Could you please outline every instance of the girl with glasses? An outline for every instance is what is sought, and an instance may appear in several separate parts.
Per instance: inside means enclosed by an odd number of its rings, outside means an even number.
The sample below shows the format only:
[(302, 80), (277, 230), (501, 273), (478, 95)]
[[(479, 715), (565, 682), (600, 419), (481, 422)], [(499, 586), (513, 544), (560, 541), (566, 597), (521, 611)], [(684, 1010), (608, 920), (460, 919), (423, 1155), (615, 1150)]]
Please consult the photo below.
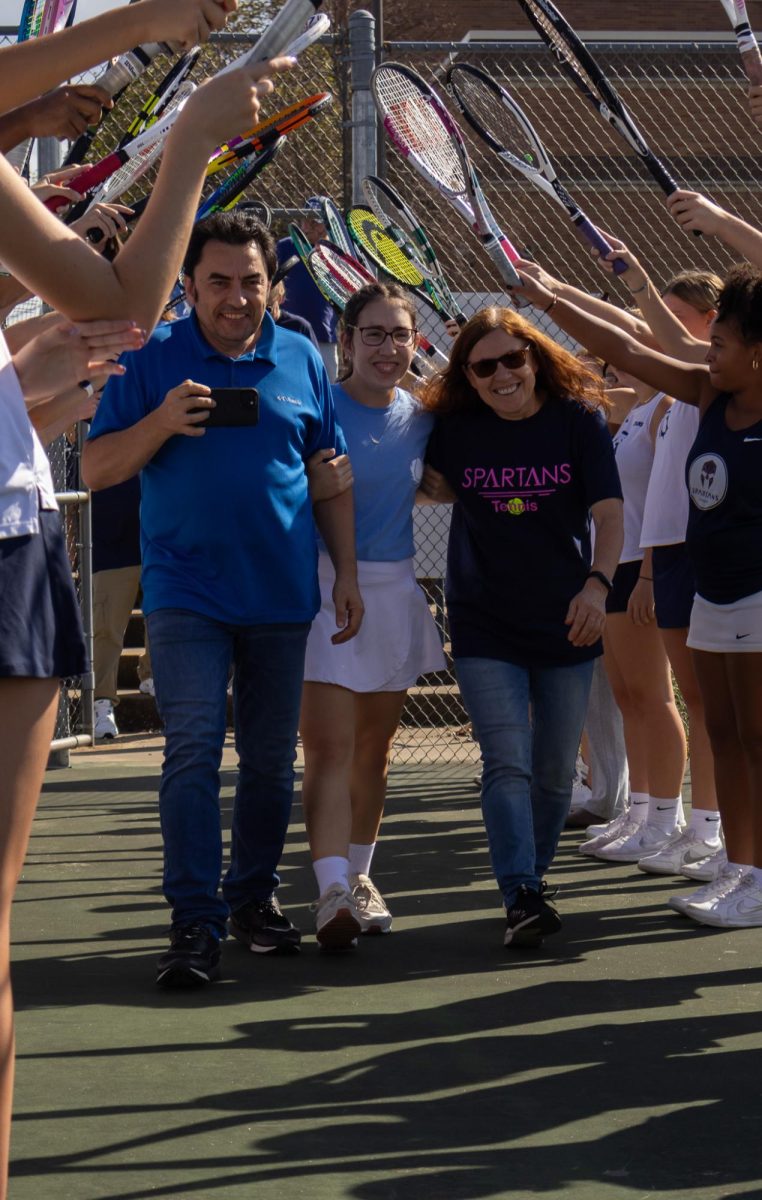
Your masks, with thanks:
[[(456, 675), (483, 761), (482, 806), (493, 868), (507, 913), (505, 945), (536, 945), (560, 928), (560, 917), (547, 899), (544, 880), (569, 808), (575, 767), (595, 659), (600, 653), (606, 601), (622, 543), (622, 502), (600, 379), (512, 309), (489, 307), (466, 323), (453, 345), (449, 367), (426, 386), (422, 399), (427, 410), (440, 418), (428, 446), (428, 463), (445, 478), (456, 500), (450, 534), (446, 591)], [(596, 532), (594, 558), (590, 548), (590, 516)]]
[(318, 889), (317, 940), (327, 950), (349, 949), (359, 933), (388, 934), (393, 918), (369, 873), (384, 807), (389, 753), (409, 688), (421, 674), (444, 669), (445, 662), (438, 634), (424, 594), (415, 581), (412, 512), (433, 420), (400, 384), (410, 368), (417, 344), (414, 304), (403, 287), (378, 283), (364, 287), (348, 301), (340, 326), (340, 345), (346, 369), (333, 390), (337, 419), (346, 437), (353, 473), (359, 582), (366, 610), (359, 636), (344, 645), (332, 644), (338, 628), (331, 593), (335, 574), (322, 546), (319, 565), (322, 606), (308, 638), (301, 724), (305, 761), (303, 805)]

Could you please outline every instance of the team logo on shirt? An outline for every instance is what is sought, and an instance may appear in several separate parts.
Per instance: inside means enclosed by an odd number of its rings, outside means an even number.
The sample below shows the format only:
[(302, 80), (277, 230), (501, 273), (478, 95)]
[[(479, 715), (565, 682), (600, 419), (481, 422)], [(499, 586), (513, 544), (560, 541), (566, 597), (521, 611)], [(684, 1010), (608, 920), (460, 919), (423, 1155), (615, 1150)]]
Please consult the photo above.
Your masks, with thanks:
[(724, 460), (719, 454), (701, 454), (691, 463), (688, 474), (688, 489), (692, 503), (701, 510), (709, 510), (719, 505), (725, 498), (728, 487), (728, 469)]

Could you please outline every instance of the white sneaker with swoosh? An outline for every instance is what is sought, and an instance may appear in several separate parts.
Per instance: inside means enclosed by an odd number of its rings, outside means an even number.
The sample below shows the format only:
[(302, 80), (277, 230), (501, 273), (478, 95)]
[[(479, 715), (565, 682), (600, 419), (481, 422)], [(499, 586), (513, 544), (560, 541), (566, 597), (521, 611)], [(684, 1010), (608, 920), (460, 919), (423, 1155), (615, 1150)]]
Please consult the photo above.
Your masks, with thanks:
[(676, 830), (665, 845), (656, 852), (643, 857), (637, 863), (638, 869), (646, 873), (666, 875), (675, 875), (680, 874), (683, 866), (704, 861), (721, 847), (721, 840), (705, 841), (695, 829), (689, 827), (682, 831)]
[(685, 908), (684, 913), (701, 924), (719, 928), (742, 928), (762, 926), (762, 890), (755, 880), (753, 874), (747, 870), (735, 887), (716, 898), (702, 903), (689, 903)]
[(705, 883), (703, 887), (681, 895), (674, 895), (668, 899), (668, 906), (683, 915), (689, 915), (689, 905), (697, 906), (711, 901), (713, 902), (736, 888), (744, 872), (742, 867), (725, 863), (715, 878)]

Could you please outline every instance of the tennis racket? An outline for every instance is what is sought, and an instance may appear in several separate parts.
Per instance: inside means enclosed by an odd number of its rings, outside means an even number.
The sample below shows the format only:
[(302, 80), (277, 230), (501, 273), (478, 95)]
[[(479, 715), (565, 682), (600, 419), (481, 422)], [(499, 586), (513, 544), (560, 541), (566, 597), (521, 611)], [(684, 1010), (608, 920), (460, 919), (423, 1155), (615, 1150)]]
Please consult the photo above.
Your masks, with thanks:
[(270, 284), (271, 289), (281, 282), (292, 269), (301, 261), (298, 255), (292, 255), (278, 266), (272, 277)]
[(456, 302), (426, 231), (405, 200), (388, 182), (371, 174), (363, 179), (362, 186), (368, 204), (391, 238), (415, 264), (427, 282), (427, 288), (440, 303), (443, 310), (449, 312), (460, 325), (465, 324), (467, 319)]
[[(305, 43), (303, 39), (305, 16), (312, 16), (322, 0), (287, 0), (285, 5), (261, 36), (254, 48), (225, 66), (216, 75), (222, 75), (247, 63), (252, 64), (272, 58), (282, 52), (291, 53), (293, 48)], [(184, 101), (175, 104), (142, 133), (66, 183), (68, 187), (83, 194), (90, 192), (131, 159), (152, 152), (155, 159), (154, 141), (164, 142), (182, 107)], [(62, 197), (54, 197), (45, 203), (54, 211), (67, 202)]]
[(248, 156), (253, 153), (262, 151), (274, 136), (285, 136), (308, 122), (332, 104), (333, 96), (329, 91), (315, 94), (288, 106), (261, 122), (245, 134), (233, 138), (218, 150), (212, 158), (207, 169), (207, 176), (214, 175), (226, 166)]
[(369, 259), (381, 268), (387, 276), (406, 287), (446, 322), (454, 319), (452, 313), (443, 308), (434, 294), (428, 290), (426, 279), (416, 265), (390, 236), (382, 223), (370, 209), (355, 205), (347, 212), (346, 223), (351, 237)]
[(260, 152), (244, 162), (200, 205), (196, 215), (196, 221), (217, 211), (228, 211), (236, 206), (249, 185), (275, 158), (285, 140), (282, 136), (276, 136), (273, 141)]
[[(562, 207), (578, 231), (604, 257), (613, 251), (611, 246), (560, 182), (551, 159), (527, 115), (514, 98), (484, 70), (469, 63), (456, 63), (449, 68), (446, 75), (448, 89), (463, 116), (478, 135), (502, 160), (538, 187)], [(621, 258), (614, 261), (614, 272), (619, 274), (627, 270), (627, 264)]]
[(759, 85), (762, 81), (762, 58), (757, 40), (749, 24), (745, 0), (721, 0), (724, 8), (734, 29), (740, 55), (747, 77), (752, 85)]
[(184, 83), (197, 63), (201, 51), (201, 47), (194, 47), (179, 58), (171, 67), (153, 91), (147, 98), (119, 141), (117, 147), (122, 147), (152, 125)]
[(494, 219), (468, 155), (460, 129), (431, 87), (415, 72), (401, 64), (385, 63), (375, 69), (371, 77), (372, 94), (387, 134), (397, 149), (428, 183), (438, 191), (471, 226), (508, 288), (521, 284), (513, 264), (520, 256)]
[[(76, 11), (76, 0), (25, 0), (17, 33), (17, 41), (21, 42), (47, 34), (56, 32), (73, 22)], [(11, 149), (6, 156), (11, 165), (22, 175), (26, 173), (34, 139), (29, 137)]]
[(617, 93), (589, 51), (551, 0), (518, 0), (521, 7), (564, 71), (604, 120), (611, 125), (638, 155), (647, 169), (667, 196), (678, 190), (678, 185), (660, 159), (654, 154)]
[[(328, 241), (320, 241), (311, 250), (306, 264), (316, 284), (323, 294), (339, 311), (343, 311), (349, 296), (364, 286), (377, 283), (375, 276), (354, 257), (346, 254), (337, 246)], [(423, 335), (419, 333), (418, 353), (426, 359), (429, 364), (443, 369), (448, 363), (447, 357)]]

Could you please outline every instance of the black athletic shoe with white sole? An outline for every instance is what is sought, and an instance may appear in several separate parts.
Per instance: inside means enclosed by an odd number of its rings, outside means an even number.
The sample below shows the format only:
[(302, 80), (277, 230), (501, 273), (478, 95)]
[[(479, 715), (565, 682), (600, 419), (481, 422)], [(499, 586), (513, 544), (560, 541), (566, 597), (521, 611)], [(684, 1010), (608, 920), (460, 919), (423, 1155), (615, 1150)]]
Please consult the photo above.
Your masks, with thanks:
[(254, 901), (236, 910), (230, 917), (230, 932), (253, 952), (260, 953), (294, 953), (300, 950), (301, 933), (282, 912), (275, 896), (263, 901)]
[(545, 897), (547, 887), (543, 882), (538, 890), (522, 885), (512, 905), (507, 910), (507, 923), (504, 941), (504, 946), (540, 946), (544, 937), (558, 932), (561, 928), (561, 920), (556, 910)]
[(163, 987), (197, 987), (216, 979), (219, 974), (220, 947), (218, 938), (205, 927), (198, 924), (172, 928), (170, 935), (170, 949), (158, 960), (156, 983)]

